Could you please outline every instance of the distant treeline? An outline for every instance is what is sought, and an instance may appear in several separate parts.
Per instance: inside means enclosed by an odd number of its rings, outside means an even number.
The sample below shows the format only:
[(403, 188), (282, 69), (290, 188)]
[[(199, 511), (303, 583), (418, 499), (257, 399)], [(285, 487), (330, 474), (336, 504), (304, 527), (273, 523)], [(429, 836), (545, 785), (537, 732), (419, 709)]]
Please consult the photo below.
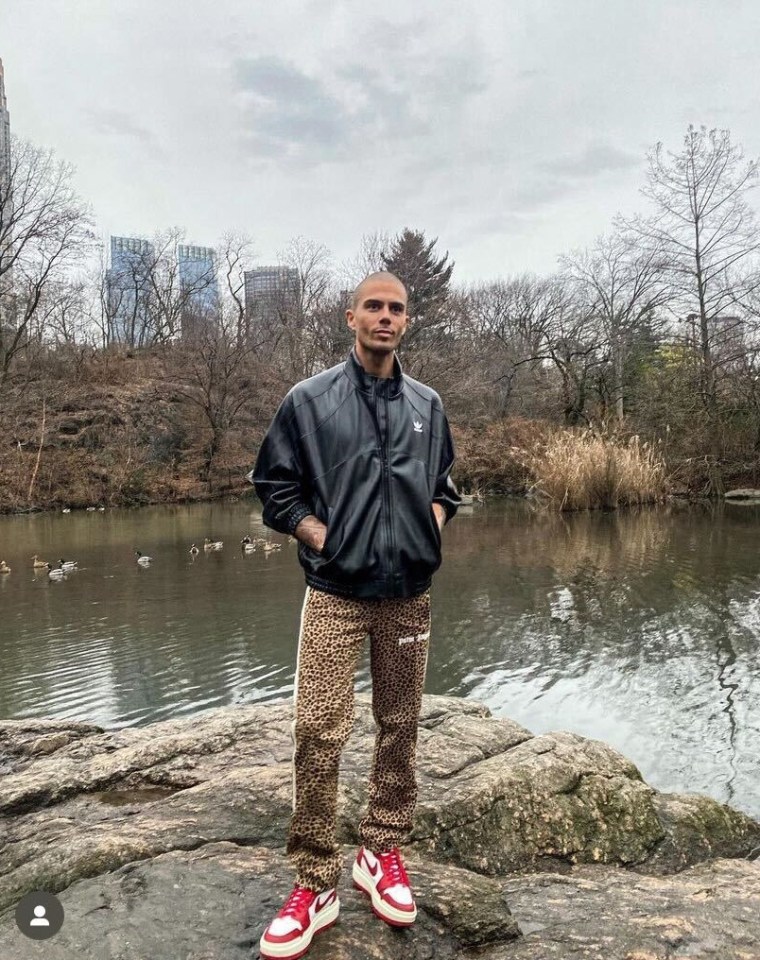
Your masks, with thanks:
[[(176, 268), (181, 231), (158, 233), (144, 249), (131, 294), (122, 281), (117, 299), (88, 210), (73, 190), (73, 169), (29, 143), (14, 141), (10, 184), (0, 184), (0, 419), (4, 440), (2, 509), (18, 509), (65, 500), (67, 487), (54, 470), (73, 457), (70, 499), (108, 499), (114, 502), (173, 499), (235, 489), (278, 402), (293, 383), (343, 359), (353, 342), (345, 320), (348, 293), (367, 272), (385, 268), (399, 275), (408, 288), (410, 327), (399, 354), (406, 372), (434, 386), (443, 397), (459, 449), (458, 478), (463, 486), (491, 490), (543, 489), (561, 502), (564, 481), (554, 468), (569, 458), (548, 440), (565, 430), (577, 436), (577, 449), (593, 440), (624, 453), (629, 477), (641, 470), (640, 493), (619, 501), (655, 499), (668, 489), (714, 495), (733, 485), (760, 485), (760, 287), (759, 234), (748, 196), (757, 178), (757, 161), (747, 160), (726, 131), (689, 128), (678, 152), (667, 152), (660, 143), (649, 152), (642, 192), (646, 207), (639, 215), (617, 216), (592, 246), (564, 254), (552, 275), (515, 274), (473, 286), (457, 285), (454, 260), (420, 230), (364, 237), (352, 262), (337, 264), (318, 242), (297, 238), (279, 257), (299, 278), (254, 310), (246, 301), (244, 273), (256, 266), (251, 237), (227, 235), (216, 245), (216, 267), (213, 298), (182, 282)], [(537, 464), (552, 449), (552, 482)], [(644, 459), (631, 468), (634, 447)]]

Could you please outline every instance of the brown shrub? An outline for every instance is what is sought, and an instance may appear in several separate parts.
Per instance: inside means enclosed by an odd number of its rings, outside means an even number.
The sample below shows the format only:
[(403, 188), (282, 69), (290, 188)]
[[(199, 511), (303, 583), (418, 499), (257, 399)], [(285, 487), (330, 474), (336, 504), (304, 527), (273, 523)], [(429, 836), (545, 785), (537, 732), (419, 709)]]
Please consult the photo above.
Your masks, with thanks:
[(523, 493), (532, 482), (532, 476), (527, 466), (515, 454), (515, 449), (530, 447), (544, 439), (552, 429), (548, 423), (520, 418), (502, 418), (495, 421), (468, 428), (452, 425), (452, 430), (457, 458), (452, 476), (462, 490), (477, 489), (482, 492), (499, 493)]
[(625, 439), (600, 435), (589, 429), (554, 429), (528, 447), (514, 448), (513, 455), (533, 477), (532, 491), (543, 495), (559, 509), (615, 508), (620, 505), (650, 503), (665, 499), (668, 489), (665, 465), (658, 448), (635, 436)]

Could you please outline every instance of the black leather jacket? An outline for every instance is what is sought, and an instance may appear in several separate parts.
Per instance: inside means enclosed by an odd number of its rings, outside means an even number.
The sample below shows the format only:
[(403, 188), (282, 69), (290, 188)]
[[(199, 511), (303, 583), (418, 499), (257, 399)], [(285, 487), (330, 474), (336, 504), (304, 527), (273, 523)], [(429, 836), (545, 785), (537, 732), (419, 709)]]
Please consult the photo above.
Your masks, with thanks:
[(251, 477), (263, 506), (263, 522), (274, 530), (292, 535), (299, 522), (311, 513), (327, 525), (326, 539), (321, 553), (300, 542), (298, 552), (308, 585), (331, 593), (358, 598), (409, 597), (425, 591), (441, 562), (441, 538), (432, 503), (443, 505), (448, 523), (462, 501), (449, 475), (454, 461), (453, 441), (439, 394), (403, 373), (397, 355), (392, 378), (377, 378), (366, 373), (353, 348), (347, 360), (294, 386), (284, 398), (264, 439)]

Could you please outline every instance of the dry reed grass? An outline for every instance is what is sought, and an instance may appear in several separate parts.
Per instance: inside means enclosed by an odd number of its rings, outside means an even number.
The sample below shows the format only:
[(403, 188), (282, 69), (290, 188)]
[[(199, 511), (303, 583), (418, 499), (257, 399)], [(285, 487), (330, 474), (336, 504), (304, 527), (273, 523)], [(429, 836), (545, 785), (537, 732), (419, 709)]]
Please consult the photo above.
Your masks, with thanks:
[(529, 472), (533, 479), (532, 492), (544, 496), (560, 510), (605, 508), (657, 502), (665, 499), (668, 491), (666, 466), (657, 448), (636, 436), (624, 439), (600, 435), (589, 428), (580, 430), (557, 430), (528, 448), (512, 448), (512, 454)]
[(505, 452), (514, 449), (530, 449), (544, 441), (552, 429), (551, 425), (543, 421), (535, 421), (514, 417), (463, 427), (457, 424), (452, 424), (456, 456), (454, 479), (460, 489), (467, 490), (477, 489), (486, 493), (523, 493), (530, 485), (533, 479), (523, 463), (513, 456), (505, 456)]

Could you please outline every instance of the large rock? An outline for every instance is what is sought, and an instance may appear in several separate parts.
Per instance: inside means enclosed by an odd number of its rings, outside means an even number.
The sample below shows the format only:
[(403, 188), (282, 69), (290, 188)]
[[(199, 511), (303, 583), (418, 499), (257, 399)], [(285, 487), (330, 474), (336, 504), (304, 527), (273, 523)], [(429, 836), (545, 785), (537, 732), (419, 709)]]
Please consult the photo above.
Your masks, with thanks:
[(760, 501), (760, 489), (752, 488), (737, 488), (725, 492), (724, 498), (729, 501)]
[[(754, 910), (730, 942), (743, 949), (744, 934), (760, 938), (758, 867), (745, 858), (760, 847), (760, 824), (708, 798), (660, 794), (645, 784), (635, 766), (607, 745), (564, 732), (535, 736), (515, 723), (491, 717), (483, 705), (454, 698), (427, 697), (422, 708), (419, 757), (420, 800), (408, 857), (419, 895), (421, 919), (413, 931), (394, 932), (377, 923), (354, 893), (346, 890), (342, 921), (311, 954), (318, 957), (421, 957), (458, 957), (475, 946), (487, 957), (615, 956), (611, 943), (653, 958), (673, 939), (671, 928), (651, 930), (640, 919), (661, 910), (658, 898), (669, 897), (670, 913), (690, 926), (689, 943), (707, 945), (750, 907)], [(249, 955), (267, 918), (288, 888), (291, 875), (282, 854), (290, 811), (291, 775), (290, 706), (280, 704), (229, 708), (136, 729), (105, 731), (91, 725), (51, 721), (0, 722), (0, 959), (9, 960), (38, 956), (40, 947), (15, 930), (13, 906), (29, 890), (58, 892), (66, 910), (65, 928), (45, 945), (46, 957), (221, 960)], [(359, 697), (355, 732), (344, 756), (338, 823), (348, 858), (365, 796), (374, 732), (368, 699)], [(702, 869), (742, 880), (733, 899), (728, 882), (714, 881), (721, 894), (704, 898), (697, 917), (692, 882)], [(504, 899), (504, 876), (523, 875), (507, 887), (514, 920)], [(568, 908), (567, 897), (585, 905), (580, 913)], [(683, 956), (743, 956), (692, 952)]]
[(498, 946), (482, 955), (490, 960), (662, 960), (674, 958), (712, 958), (716, 960), (758, 960), (760, 956), (760, 922), (757, 915), (760, 902), (760, 870), (756, 864), (743, 860), (718, 860), (693, 867), (676, 876), (644, 877), (626, 869), (586, 865), (574, 868), (568, 875), (541, 873), (508, 881), (503, 890), (524, 935), (519, 941)]
[[(258, 955), (257, 946), (262, 930), (292, 888), (292, 879), (281, 854), (264, 847), (243, 847), (226, 842), (208, 844), (191, 852), (172, 851), (144, 861), (126, 864), (113, 872), (74, 884), (59, 895), (65, 912), (64, 926), (44, 945), (28, 940), (9, 922), (0, 923), (0, 956), (5, 960), (32, 960), (44, 954), (46, 960), (164, 960), (242, 960)], [(361, 960), (365, 958), (396, 958), (402, 954), (410, 960), (459, 957), (463, 948), (503, 942), (518, 935), (517, 926), (508, 909), (500, 882), (459, 869), (411, 863), (418, 889), (419, 921), (411, 931), (394, 931), (377, 921), (361, 895), (348, 886), (341, 890), (341, 918), (335, 928), (318, 939), (310, 956), (318, 960)], [(347, 851), (346, 868), (350, 868), (351, 851)]]

